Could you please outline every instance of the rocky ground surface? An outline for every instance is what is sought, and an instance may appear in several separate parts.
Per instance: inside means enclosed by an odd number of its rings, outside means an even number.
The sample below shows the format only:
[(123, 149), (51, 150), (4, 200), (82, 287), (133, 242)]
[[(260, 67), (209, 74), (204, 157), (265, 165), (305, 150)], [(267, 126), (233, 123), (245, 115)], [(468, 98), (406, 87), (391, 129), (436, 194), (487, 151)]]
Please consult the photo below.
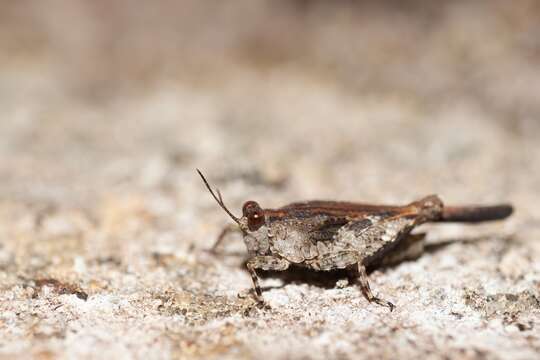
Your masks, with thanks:
[[(451, 358), (536, 359), (540, 352), (540, 105), (540, 9), (534, 1), (474, 3), (463, 1), (433, 8), (428, 1), (329, 6), (322, 2), (268, 2), (238, 1), (229, 6), (163, 2), (159, 9), (147, 4), (135, 9), (123, 1), (107, 2), (57, 1), (48, 6), (22, 2), (0, 4), (0, 272), (0, 358), (219, 359), (257, 358), (278, 359)], [(421, 258), (370, 274), (372, 289), (397, 305), (395, 312), (368, 303), (343, 274), (290, 273), (263, 278), (268, 309), (257, 308), (251, 299), (236, 296), (251, 286), (241, 239), (232, 235), (217, 256), (207, 251), (228, 219), (204, 188), (194, 169), (203, 170), (237, 215), (244, 200), (255, 199), (266, 207), (277, 207), (294, 200), (319, 198), (401, 204), (437, 192), (448, 203), (479, 203), (512, 202), (517, 210), (510, 220), (477, 226), (454, 225), (424, 226), (430, 246)]]

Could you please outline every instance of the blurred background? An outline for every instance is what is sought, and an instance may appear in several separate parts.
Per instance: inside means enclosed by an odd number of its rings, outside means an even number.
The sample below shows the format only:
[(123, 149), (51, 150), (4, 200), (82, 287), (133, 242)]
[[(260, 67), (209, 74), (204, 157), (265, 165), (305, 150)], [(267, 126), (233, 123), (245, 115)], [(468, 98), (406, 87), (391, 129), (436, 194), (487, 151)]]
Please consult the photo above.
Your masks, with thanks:
[[(149, 264), (165, 253), (175, 269), (184, 267), (190, 275), (200, 261), (196, 251), (209, 247), (227, 219), (204, 188), (194, 169), (199, 167), (221, 191), (230, 208), (238, 215), (242, 202), (253, 197), (265, 207), (277, 207), (292, 201), (315, 198), (402, 204), (436, 192), (448, 203), (473, 203), (514, 202), (518, 214), (500, 229), (517, 232), (517, 238), (528, 244), (519, 253), (538, 254), (540, 183), (540, 3), (536, 1), (463, 1), (439, 2), (425, 0), (349, 1), (283, 0), (186, 1), (68, 0), (0, 2), (0, 268), (27, 277), (46, 276), (78, 283), (89, 294), (126, 291), (129, 272), (148, 273), (149, 279), (137, 280), (158, 292), (166, 287), (202, 290), (170, 268), (163, 281)], [(206, 287), (234, 291), (249, 287), (249, 277), (238, 268), (243, 283), (222, 276), (223, 289), (197, 272)], [(21, 278), (4, 278), (5, 289), (17, 283)], [(111, 275), (101, 267), (110, 265), (119, 272)], [(22, 320), (16, 325), (36, 330)], [(21, 340), (13, 331), (6, 339)], [(54, 351), (54, 342), (43, 346)]]
[(198, 166), (211, 177), (243, 177), (244, 181), (283, 184), (298, 197), (349, 197), (357, 199), (404, 200), (429, 192), (441, 192), (456, 200), (496, 200), (520, 195), (531, 196), (530, 190), (538, 186), (538, 176), (523, 176), (539, 158), (536, 143), (540, 129), (540, 6), (534, 1), (457, 1), (445, 4), (428, 1), (214, 1), (59, 1), (2, 1), (0, 15), (0, 101), (2, 112), (0, 127), (0, 175), (3, 196), (37, 196), (49, 201), (72, 201), (123, 185), (167, 185), (172, 192), (181, 191), (182, 183), (197, 181), (193, 169)]

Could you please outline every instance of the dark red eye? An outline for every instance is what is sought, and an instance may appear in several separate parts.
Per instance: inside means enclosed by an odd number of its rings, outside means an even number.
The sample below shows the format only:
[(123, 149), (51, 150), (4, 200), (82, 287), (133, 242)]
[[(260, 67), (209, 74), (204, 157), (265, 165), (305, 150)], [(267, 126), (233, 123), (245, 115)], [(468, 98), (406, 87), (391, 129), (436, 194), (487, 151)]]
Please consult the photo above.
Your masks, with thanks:
[(257, 202), (253, 201), (247, 201), (244, 205), (242, 210), (243, 212), (243, 216), (248, 219), (248, 227), (250, 231), (255, 231), (259, 229), (265, 223), (265, 219), (264, 212)]

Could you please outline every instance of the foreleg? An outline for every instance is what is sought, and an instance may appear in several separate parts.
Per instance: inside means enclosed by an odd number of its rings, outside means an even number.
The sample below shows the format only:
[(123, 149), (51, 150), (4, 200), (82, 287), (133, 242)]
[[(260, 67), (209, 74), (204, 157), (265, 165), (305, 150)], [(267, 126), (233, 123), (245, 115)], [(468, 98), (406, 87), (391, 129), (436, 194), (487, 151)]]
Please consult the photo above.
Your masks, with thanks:
[(256, 298), (259, 302), (262, 302), (262, 292), (259, 284), (259, 280), (256, 271), (258, 269), (268, 271), (270, 270), (275, 271), (285, 271), (289, 267), (290, 263), (286, 260), (281, 258), (270, 256), (257, 256), (248, 260), (246, 265), (252, 279), (255, 292)]

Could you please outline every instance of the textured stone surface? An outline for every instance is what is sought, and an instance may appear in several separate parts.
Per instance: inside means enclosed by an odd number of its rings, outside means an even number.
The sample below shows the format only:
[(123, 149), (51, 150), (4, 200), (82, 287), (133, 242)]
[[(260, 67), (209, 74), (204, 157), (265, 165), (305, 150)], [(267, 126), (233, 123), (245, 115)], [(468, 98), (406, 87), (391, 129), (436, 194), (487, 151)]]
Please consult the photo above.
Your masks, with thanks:
[[(540, 191), (540, 109), (538, 101), (540, 90), (540, 9), (535, 1), (475, 3), (459, 1), (443, 6), (426, 1), (384, 2), (380, 5), (326, 6), (324, 2), (266, 2), (238, 1), (226, 6), (201, 2), (156, 3), (57, 1), (49, 4), (17, 2), (0, 4), (0, 358), (258, 358), (277, 359), (294, 358), (535, 358), (540, 352)], [(270, 309), (257, 309), (250, 299), (236, 296), (250, 287), (241, 239), (231, 236), (218, 258), (206, 252), (228, 219), (204, 188), (194, 169), (201, 168), (237, 215), (244, 200), (255, 199), (264, 207), (276, 207), (294, 200), (320, 198), (402, 204), (435, 192), (448, 203), (488, 203), (511, 200), (518, 211), (509, 221), (472, 227), (460, 225), (429, 226), (428, 253), (416, 260), (370, 274), (372, 289), (397, 305), (395, 312), (366, 303), (358, 288), (340, 274), (287, 273), (283, 276), (266, 276), (262, 282)]]

